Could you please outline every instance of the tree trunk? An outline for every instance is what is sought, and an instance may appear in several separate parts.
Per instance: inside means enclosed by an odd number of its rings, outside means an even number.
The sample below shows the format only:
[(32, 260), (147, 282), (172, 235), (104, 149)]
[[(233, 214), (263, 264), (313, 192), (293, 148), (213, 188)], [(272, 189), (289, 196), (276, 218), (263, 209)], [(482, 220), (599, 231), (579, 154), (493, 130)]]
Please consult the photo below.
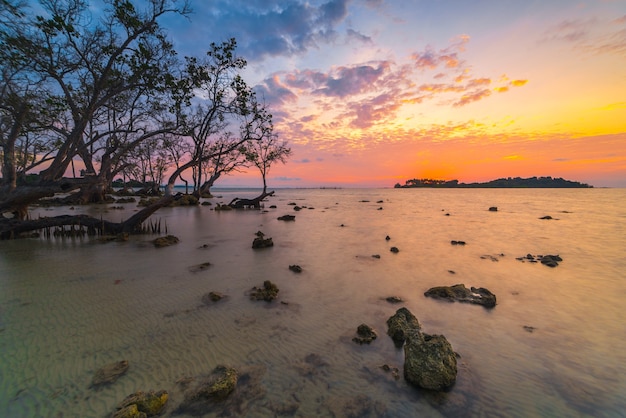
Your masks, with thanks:
[(232, 208), (239, 209), (250, 208), (252, 207), (256, 209), (260, 209), (260, 202), (267, 197), (273, 195), (274, 191), (267, 193), (264, 191), (261, 195), (253, 199), (246, 199), (236, 198), (232, 200), (229, 204)]
[(159, 209), (168, 205), (178, 198), (178, 196), (171, 196), (161, 198), (156, 202), (138, 212), (126, 220), (120, 223), (116, 223), (84, 215), (63, 215), (55, 217), (41, 218), (33, 220), (7, 219), (0, 219), (0, 239), (6, 239), (17, 238), (23, 233), (40, 230), (53, 227), (67, 226), (84, 227), (93, 232), (97, 230), (102, 234), (135, 233), (140, 231), (142, 223), (146, 220)]

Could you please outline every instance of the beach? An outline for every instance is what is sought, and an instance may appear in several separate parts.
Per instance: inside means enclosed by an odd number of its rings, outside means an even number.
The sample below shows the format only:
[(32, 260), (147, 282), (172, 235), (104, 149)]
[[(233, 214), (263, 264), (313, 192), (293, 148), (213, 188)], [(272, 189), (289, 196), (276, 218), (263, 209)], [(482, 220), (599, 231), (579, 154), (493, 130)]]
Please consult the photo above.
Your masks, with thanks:
[[(209, 205), (164, 208), (151, 217), (164, 225), (160, 234), (132, 235), (127, 242), (102, 242), (95, 238), (30, 238), (0, 242), (0, 415), (10, 417), (109, 417), (124, 398), (135, 391), (166, 390), (170, 397), (161, 416), (193, 416), (179, 407), (185, 395), (182, 383), (210, 373), (216, 366), (227, 365), (240, 373), (239, 384), (229, 398), (202, 412), (201, 416), (338, 416), (483, 416), (496, 417), (569, 416), (620, 417), (626, 409), (626, 363), (623, 283), (626, 269), (626, 189), (278, 189), (261, 210), (213, 211), (217, 202), (228, 203), (235, 197), (255, 197), (259, 190), (215, 190)], [(407, 384), (402, 375), (404, 355), (387, 334), (386, 320), (404, 306), (418, 318), (425, 333), (445, 335), (459, 357), (456, 385), (444, 392), (427, 391)], [(487, 288), (498, 297), (495, 308), (437, 300), (423, 296), (430, 287), (459, 284)], [(73, 211), (120, 222), (137, 210), (137, 204), (76, 207)], [(129, 370), (109, 386), (90, 387), (95, 372), (106, 364), (127, 359)], [(268, 280), (278, 285), (278, 298), (270, 302), (250, 300), (250, 291)], [(517, 259), (528, 255), (557, 254), (563, 259), (556, 268)], [(361, 323), (369, 324), (379, 336), (368, 345), (351, 341)], [(168, 233), (180, 239), (179, 244), (156, 249), (151, 240)], [(251, 249), (257, 230), (274, 241), (271, 248)], [(53, 216), (60, 208), (33, 208), (30, 216)], [(226, 298), (209, 304), (202, 297), (213, 290)], [(295, 215), (294, 222), (276, 219), (285, 214)], [(290, 264), (302, 267), (301, 274), (290, 270)], [(402, 300), (398, 304), (385, 300), (391, 295)], [(387, 368), (399, 369), (398, 379)]]

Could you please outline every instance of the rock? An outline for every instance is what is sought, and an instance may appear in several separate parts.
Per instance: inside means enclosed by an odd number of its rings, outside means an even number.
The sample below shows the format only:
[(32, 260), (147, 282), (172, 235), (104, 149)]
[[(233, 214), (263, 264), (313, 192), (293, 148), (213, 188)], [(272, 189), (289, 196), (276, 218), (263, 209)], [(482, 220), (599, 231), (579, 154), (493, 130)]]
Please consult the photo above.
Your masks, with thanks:
[(550, 220), (554, 219), (549, 215), (546, 215), (546, 216), (541, 217), (538, 219), (543, 220)]
[(194, 273), (208, 269), (212, 264), (209, 262), (205, 262), (200, 264), (199, 264), (189, 267), (189, 271), (193, 272)]
[(384, 238), (388, 241), (391, 239), (389, 235), (388, 235)]
[(381, 369), (386, 372), (390, 372), (394, 379), (395, 380), (399, 380), (399, 369), (396, 367), (391, 366), (387, 364), (382, 364), (384, 365), (380, 366)]
[(545, 255), (541, 257), (539, 261), (543, 264), (549, 267), (554, 267), (558, 266), (558, 262), (562, 261), (561, 257), (557, 255)]
[(351, 340), (359, 344), (369, 344), (377, 338), (377, 334), (371, 327), (366, 324), (360, 324), (357, 329), (357, 336)]
[(118, 378), (127, 372), (129, 365), (127, 360), (123, 360), (117, 362), (111, 363), (107, 365), (96, 371), (92, 380), (91, 386), (96, 387), (101, 385), (114, 383)]
[(185, 402), (191, 402), (211, 400), (212, 401), (220, 401), (225, 399), (236, 387), (238, 380), (238, 376), (237, 372), (234, 368), (223, 366), (217, 366), (208, 378), (201, 380), (196, 386), (185, 393)]
[(498, 208), (494, 206), (493, 206), (489, 208), (489, 211), (495, 212), (498, 211)]
[(557, 266), (559, 262), (563, 261), (559, 255), (538, 255), (534, 256), (530, 253), (525, 256), (515, 258), (518, 260), (524, 262), (529, 261), (527, 262), (535, 263), (540, 262), (545, 265), (553, 268)]
[(452, 240), (451, 243), (453, 245), (465, 245), (466, 243), (467, 242), (463, 241)]
[(399, 251), (399, 249), (398, 248), (394, 246), (395, 247), (391, 247), (390, 250), (390, 252), (394, 253), (398, 253)]
[(257, 237), (253, 240), (252, 247), (254, 249), (266, 248), (271, 247), (274, 245), (271, 237), (269, 238), (264, 238), (264, 234), (260, 231), (259, 230), (256, 234)]
[(168, 236), (159, 237), (154, 240), (153, 241), (154, 246), (158, 248), (174, 245), (180, 241), (176, 236), (170, 235), (166, 235)]
[(218, 203), (214, 209), (214, 210), (219, 211), (229, 211), (234, 209), (230, 206), (226, 204), (220, 204)]
[(294, 211), (299, 211), (303, 208), (299, 206), (294, 206)]
[(379, 259), (382, 257), (378, 254), (373, 254), (371, 257), (374, 258)]
[(203, 304), (208, 305), (220, 301), (226, 297), (226, 296), (219, 292), (212, 291), (202, 296), (202, 300)]
[(297, 265), (290, 265), (288, 269), (296, 273), (301, 273), (302, 271), (302, 270), (301, 266)]
[(390, 296), (384, 299), (390, 303), (395, 304), (403, 302), (403, 301), (400, 297), (394, 296)]
[(431, 335), (422, 333), (417, 330), (408, 334), (404, 350), (405, 355), (404, 368), (404, 376), (406, 381), (421, 388), (432, 390), (443, 390), (453, 385), (456, 381), (457, 369), (456, 355), (451, 345), (443, 335)]
[(277, 220), (288, 221), (295, 221), (295, 215), (291, 215), (287, 214), (288, 215), (284, 215), (277, 218)]
[(437, 299), (444, 299), (452, 302), (456, 301), (460, 302), (478, 304), (488, 308), (493, 308), (496, 304), (496, 296), (491, 292), (488, 289), (471, 287), (470, 289), (467, 289), (464, 284), (457, 284), (453, 286), (444, 286), (434, 287), (428, 290), (423, 295)]
[(418, 320), (408, 309), (403, 307), (397, 310), (396, 313), (387, 320), (388, 329), (387, 334), (391, 337), (398, 348), (403, 345), (409, 333), (421, 330), (421, 326)]
[(147, 418), (147, 414), (144, 412), (140, 412), (135, 404), (132, 404), (120, 410), (113, 414), (113, 418)]
[[(148, 417), (158, 415), (163, 409), (168, 400), (169, 396), (167, 392), (163, 390), (157, 392), (151, 391), (147, 393), (140, 391), (135, 392), (124, 399), (117, 407), (118, 411), (114, 415), (115, 418), (128, 417)], [(136, 415), (117, 415), (123, 413), (127, 413), (134, 414)], [(135, 413), (135, 408), (139, 412)], [(141, 415), (142, 412), (145, 415)]]
[(259, 288), (255, 287), (252, 290), (250, 294), (250, 300), (264, 300), (270, 302), (276, 298), (279, 291), (278, 287), (270, 281), (266, 280), (263, 285), (263, 288)]

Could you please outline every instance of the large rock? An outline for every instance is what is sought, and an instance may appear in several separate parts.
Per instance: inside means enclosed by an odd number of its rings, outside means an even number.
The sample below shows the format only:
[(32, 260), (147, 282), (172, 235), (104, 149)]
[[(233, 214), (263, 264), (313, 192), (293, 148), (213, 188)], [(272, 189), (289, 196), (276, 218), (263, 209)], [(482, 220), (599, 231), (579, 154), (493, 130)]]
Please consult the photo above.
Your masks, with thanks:
[(496, 304), (496, 297), (492, 292), (485, 288), (479, 288), (471, 287), (470, 289), (466, 288), (464, 284), (458, 284), (451, 286), (440, 286), (431, 288), (424, 293), (425, 296), (437, 299), (444, 299), (453, 302), (455, 301), (467, 303), (478, 304), (488, 308), (493, 308)]
[(397, 347), (402, 347), (408, 334), (414, 331), (421, 331), (421, 326), (418, 320), (408, 309), (403, 307), (397, 310), (396, 313), (387, 320), (388, 329), (387, 333), (393, 340)]
[(457, 368), (456, 355), (451, 345), (443, 335), (431, 335), (422, 333), (418, 331), (414, 331), (408, 335), (404, 349), (405, 354), (404, 369), (404, 376), (406, 381), (421, 388), (432, 390), (442, 390), (448, 388), (456, 382)]

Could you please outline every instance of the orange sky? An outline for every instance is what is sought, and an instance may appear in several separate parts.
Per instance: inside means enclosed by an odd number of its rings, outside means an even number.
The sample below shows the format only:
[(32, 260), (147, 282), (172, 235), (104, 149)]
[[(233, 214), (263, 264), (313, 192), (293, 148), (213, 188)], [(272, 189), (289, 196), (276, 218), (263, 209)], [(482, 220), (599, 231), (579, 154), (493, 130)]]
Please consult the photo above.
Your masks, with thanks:
[[(287, 164), (273, 167), (268, 178), (269, 187), (370, 186), (390, 187), (411, 178), (457, 179), (462, 182), (485, 181), (502, 177), (554, 176), (601, 186), (626, 187), (626, 1), (600, 1), (555, 0), (547, 2), (520, 2), (516, 0), (465, 1), (461, 0), (411, 2), (375, 0), (362, 1), (338, 0), (305, 3), (293, 0), (229, 10), (233, 2), (218, 2), (225, 8), (214, 18), (223, 20), (209, 31), (193, 23), (205, 21), (214, 10), (198, 5), (188, 29), (177, 32), (178, 42), (188, 45), (192, 37), (236, 36), (243, 56), (250, 62), (245, 77), (270, 105), (280, 137), (290, 142), (294, 154)], [(256, 172), (226, 177), (218, 186), (261, 184)]]

